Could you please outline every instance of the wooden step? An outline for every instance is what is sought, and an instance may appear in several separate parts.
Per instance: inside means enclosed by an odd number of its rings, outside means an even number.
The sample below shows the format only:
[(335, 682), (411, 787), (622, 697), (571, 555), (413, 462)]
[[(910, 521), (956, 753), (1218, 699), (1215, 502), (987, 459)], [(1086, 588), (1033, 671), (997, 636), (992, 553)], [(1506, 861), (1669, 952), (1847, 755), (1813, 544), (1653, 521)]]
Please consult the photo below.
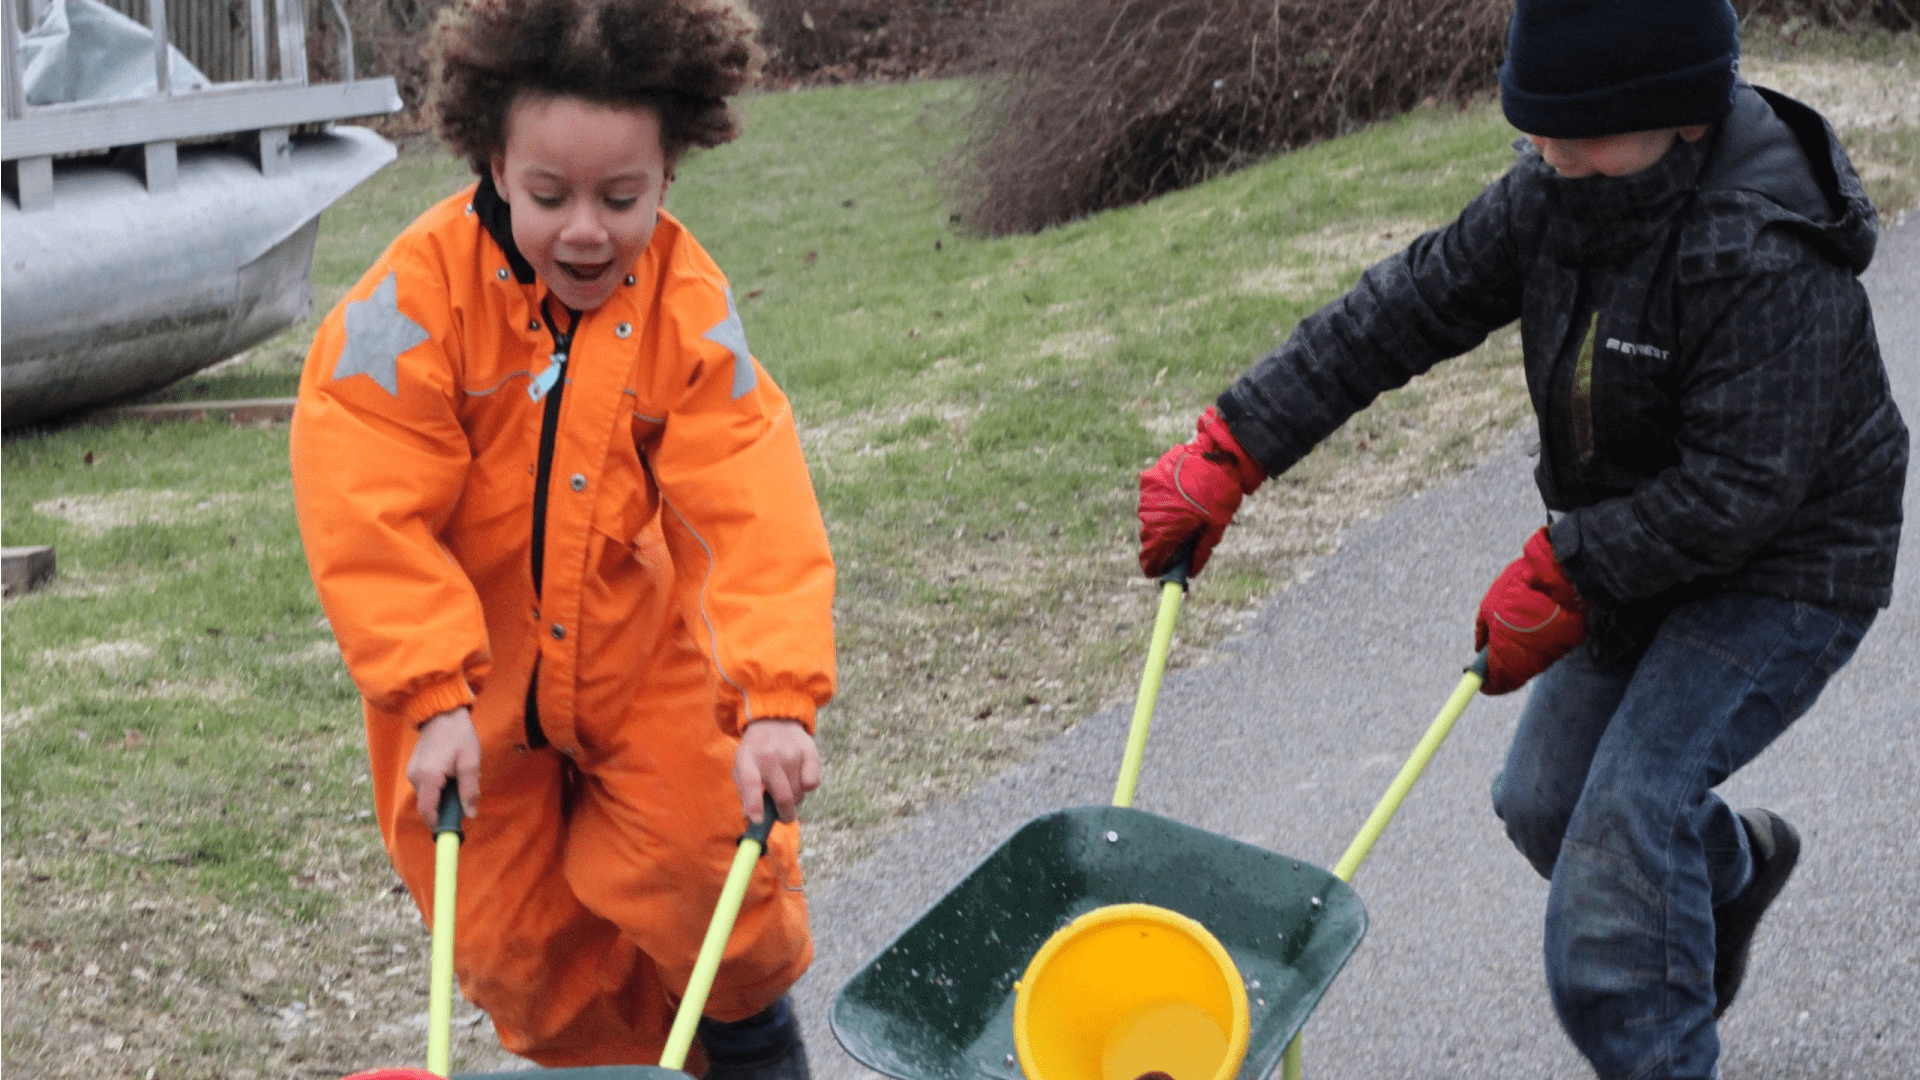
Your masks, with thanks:
[(37, 589), (52, 581), (56, 575), (55, 549), (49, 546), (0, 547), (3, 566), (4, 595), (15, 596)]

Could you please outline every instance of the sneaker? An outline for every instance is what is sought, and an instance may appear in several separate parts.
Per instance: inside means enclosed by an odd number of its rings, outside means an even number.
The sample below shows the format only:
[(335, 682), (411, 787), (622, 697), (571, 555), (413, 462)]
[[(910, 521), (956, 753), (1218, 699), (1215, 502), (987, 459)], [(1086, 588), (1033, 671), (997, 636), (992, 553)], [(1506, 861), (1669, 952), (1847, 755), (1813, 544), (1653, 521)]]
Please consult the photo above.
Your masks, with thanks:
[(1753, 871), (1750, 883), (1738, 896), (1714, 909), (1716, 950), (1714, 976), (1716, 999), (1714, 1018), (1720, 1018), (1731, 1005), (1745, 977), (1751, 943), (1762, 915), (1778, 896), (1797, 863), (1801, 847), (1798, 834), (1786, 820), (1766, 809), (1749, 809), (1738, 814), (1750, 841)]
[(799, 1025), (788, 998), (784, 997), (767, 1009), (743, 1021), (727, 1023), (703, 1017), (699, 1022), (699, 1036), (710, 1063), (703, 1080), (810, 1080), (810, 1072)]

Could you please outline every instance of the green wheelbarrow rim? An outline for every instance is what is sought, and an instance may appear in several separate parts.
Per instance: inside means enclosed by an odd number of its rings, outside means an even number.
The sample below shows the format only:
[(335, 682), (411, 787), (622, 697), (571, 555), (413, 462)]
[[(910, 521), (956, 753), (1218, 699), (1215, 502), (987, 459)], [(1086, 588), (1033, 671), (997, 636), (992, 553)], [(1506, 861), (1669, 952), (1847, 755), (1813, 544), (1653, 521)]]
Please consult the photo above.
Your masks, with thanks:
[(842, 986), (830, 1011), (831, 1030), (848, 1053), (867, 1067), (902, 1080), (1024, 1080), (1014, 1055), (1012, 1016), (1016, 982), (1044, 941), (1078, 915), (1109, 904), (1147, 903), (1177, 911), (1202, 923), (1225, 947), (1248, 984), (1251, 1031), (1240, 1080), (1258, 1080), (1272, 1069), (1360, 941), (1368, 924), (1365, 908), (1349, 886), (1322, 868), (1146, 812), (1121, 807), (1091, 806), (1050, 812), (1024, 824)]

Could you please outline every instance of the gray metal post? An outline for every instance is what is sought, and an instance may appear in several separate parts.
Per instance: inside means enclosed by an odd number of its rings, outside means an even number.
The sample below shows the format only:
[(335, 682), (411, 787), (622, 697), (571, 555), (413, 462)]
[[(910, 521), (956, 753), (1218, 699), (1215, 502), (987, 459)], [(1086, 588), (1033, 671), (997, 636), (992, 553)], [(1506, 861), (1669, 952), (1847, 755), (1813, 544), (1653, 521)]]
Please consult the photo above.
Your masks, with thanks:
[(266, 82), (269, 78), (268, 18), (265, 0), (249, 0), (249, 31), (251, 47), (252, 79), (259, 82)]
[(305, 17), (303, 0), (276, 0), (276, 21), (278, 33), (279, 71), (280, 79), (304, 85), (308, 80), (306, 57)]
[[(159, 194), (173, 191), (178, 189), (178, 168), (177, 143), (170, 140), (147, 142), (143, 147), (142, 174), (148, 193)], [(167, 20), (166, 0), (148, 0), (150, 29), (153, 36), (155, 60), (156, 98), (164, 100), (172, 96), (170, 35)]]
[(47, 156), (20, 159), (14, 162), (16, 190), (18, 204), (23, 213), (51, 208), (54, 202), (52, 158)]
[(4, 72), (4, 114), (7, 119), (17, 119), (23, 115), (25, 106), (22, 78), (17, 62), (21, 32), (16, 20), (16, 12), (20, 6), (12, 0), (4, 0), (0, 22), (4, 22), (4, 56), (0, 56), (0, 72)]
[(148, 193), (157, 194), (178, 190), (178, 150), (176, 141), (165, 140), (146, 143), (143, 147), (143, 178)]
[(268, 178), (286, 175), (291, 171), (292, 151), (289, 126), (262, 128), (254, 134), (257, 160), (261, 173)]
[(153, 36), (155, 62), (156, 96), (162, 98), (171, 97), (171, 50), (166, 15), (166, 0), (148, 0), (150, 29)]
[[(0, 77), (4, 90), (4, 112), (7, 120), (19, 120), (27, 112), (21, 73), (17, 60), (21, 34), (18, 17), (24, 5), (13, 0), (3, 0), (0, 4), (0, 21), (3, 25), (4, 41), (0, 45), (5, 55), (0, 57)], [(45, 209), (53, 206), (53, 181), (52, 156), (25, 157), (11, 162), (17, 204), (24, 213)]]
[(340, 81), (352, 81), (355, 77), (354, 38), (348, 17), (341, 0), (329, 0), (330, 7), (340, 31), (339, 51), (340, 65)]

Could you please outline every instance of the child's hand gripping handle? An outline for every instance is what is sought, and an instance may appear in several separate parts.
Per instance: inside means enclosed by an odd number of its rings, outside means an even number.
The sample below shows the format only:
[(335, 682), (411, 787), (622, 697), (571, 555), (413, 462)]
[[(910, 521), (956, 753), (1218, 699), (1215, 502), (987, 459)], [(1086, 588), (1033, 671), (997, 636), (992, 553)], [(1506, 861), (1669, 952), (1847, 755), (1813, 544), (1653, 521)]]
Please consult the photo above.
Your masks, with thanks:
[(1159, 578), (1163, 588), (1168, 585), (1178, 585), (1183, 592), (1188, 588), (1190, 576), (1190, 568), (1203, 534), (1197, 531), (1177, 552), (1173, 560)]
[(728, 939), (739, 912), (756, 862), (765, 852), (769, 835), (778, 817), (773, 796), (764, 793), (763, 819), (757, 823), (749, 821), (747, 830), (741, 835), (735, 856), (663, 1051), (659, 1065), (673, 1070), (683, 1067)]

